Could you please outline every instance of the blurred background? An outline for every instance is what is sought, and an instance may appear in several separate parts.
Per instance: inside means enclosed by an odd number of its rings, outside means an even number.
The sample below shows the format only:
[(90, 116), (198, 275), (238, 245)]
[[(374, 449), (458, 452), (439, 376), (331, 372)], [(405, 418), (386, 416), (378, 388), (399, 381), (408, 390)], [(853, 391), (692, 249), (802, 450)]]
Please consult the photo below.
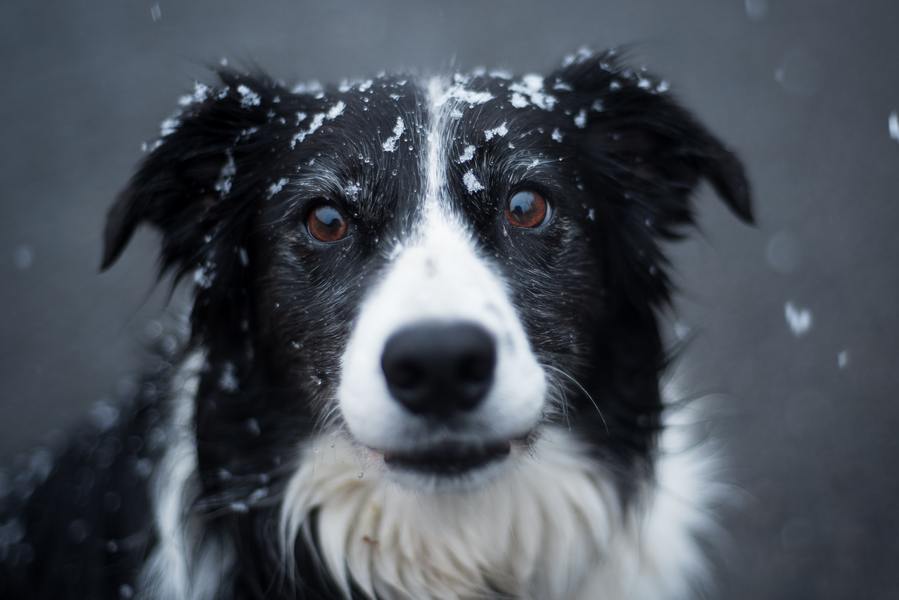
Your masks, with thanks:
[(235, 61), (254, 61), (285, 81), (362, 77), (384, 70), (442, 71), (483, 66), (545, 72), (578, 47), (632, 44), (633, 61), (665, 76), (683, 101), (745, 158), (756, 190), (758, 228), (742, 227), (705, 190), (700, 196), (701, 232), (672, 249), (683, 291), (671, 335), (691, 339), (681, 359), (693, 391), (713, 393), (720, 416), (716, 427), (731, 461), (740, 506), (725, 518), (731, 549), (719, 557), (717, 597), (733, 599), (896, 599), (899, 522), (899, 376), (896, 307), (899, 288), (899, 6), (896, 0), (655, 0), (544, 2), (525, 0), (432, 2), (421, 0), (250, 3), (234, 1), (44, 3), (8, 0), (0, 6), (0, 182), (0, 381), (0, 465), (38, 446), (74, 422), (88, 418), (95, 403), (130, 393), (147, 342), (159, 336), (166, 288), (153, 290), (155, 236), (143, 231), (110, 273), (97, 274), (104, 212), (142, 155), (141, 142), (156, 137), (159, 123), (175, 108), (176, 99), (224, 55)]

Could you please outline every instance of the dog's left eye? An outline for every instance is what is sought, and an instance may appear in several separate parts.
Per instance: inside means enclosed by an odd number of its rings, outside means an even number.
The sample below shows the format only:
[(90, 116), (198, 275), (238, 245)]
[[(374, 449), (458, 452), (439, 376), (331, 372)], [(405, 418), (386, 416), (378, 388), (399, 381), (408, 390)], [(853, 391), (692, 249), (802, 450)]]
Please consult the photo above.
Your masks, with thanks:
[(338, 241), (346, 237), (349, 229), (347, 220), (342, 212), (332, 204), (322, 202), (312, 207), (307, 214), (306, 221), (307, 229), (312, 237), (319, 241), (328, 243)]
[(550, 214), (550, 206), (543, 196), (536, 192), (528, 190), (523, 190), (512, 195), (505, 210), (506, 220), (515, 227), (524, 228), (535, 228), (546, 222)]

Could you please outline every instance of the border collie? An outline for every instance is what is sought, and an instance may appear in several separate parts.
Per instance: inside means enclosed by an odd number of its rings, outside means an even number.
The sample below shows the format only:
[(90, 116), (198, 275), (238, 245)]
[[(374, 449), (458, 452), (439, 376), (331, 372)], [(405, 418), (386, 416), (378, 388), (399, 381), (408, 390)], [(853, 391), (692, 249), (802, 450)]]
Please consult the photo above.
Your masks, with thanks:
[(659, 384), (668, 356), (658, 321), (672, 294), (662, 244), (682, 235), (693, 221), (692, 192), (706, 180), (739, 218), (752, 221), (749, 187), (740, 161), (674, 100), (665, 81), (623, 66), (615, 53), (581, 51), (548, 76), (483, 71), (428, 79), (385, 75), (332, 87), (305, 84), (291, 88), (262, 74), (222, 68), (217, 86), (195, 85), (108, 214), (102, 267), (112, 266), (139, 225), (149, 224), (161, 232), (161, 272), (194, 282), (188, 336), (145, 377), (131, 402), (107, 407), (56, 456), (41, 450), (0, 486), (0, 595), (4, 598), (218, 600), (264, 598), (420, 600), (433, 599), (627, 600), (692, 598), (703, 571), (703, 537), (714, 521), (707, 515), (721, 490), (710, 453), (691, 443)]

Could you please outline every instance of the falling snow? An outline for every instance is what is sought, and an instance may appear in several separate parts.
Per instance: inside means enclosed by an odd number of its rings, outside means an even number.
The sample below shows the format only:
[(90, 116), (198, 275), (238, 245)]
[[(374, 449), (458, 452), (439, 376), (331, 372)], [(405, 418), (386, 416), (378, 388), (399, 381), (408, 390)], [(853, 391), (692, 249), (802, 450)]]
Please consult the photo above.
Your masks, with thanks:
[(574, 118), (574, 122), (577, 128), (582, 129), (586, 127), (587, 119), (587, 113), (585, 109), (581, 109)]
[(774, 73), (774, 78), (787, 93), (798, 96), (811, 96), (820, 88), (825, 77), (825, 69), (818, 56), (805, 48), (797, 47), (787, 51)]
[(557, 142), (562, 142), (563, 138), (563, 135), (561, 131), (557, 128), (556, 128), (552, 131), (551, 135), (551, 139)]
[(793, 334), (797, 337), (803, 336), (811, 329), (813, 322), (813, 317), (812, 313), (809, 309), (797, 307), (792, 301), (785, 304), (785, 318), (788, 325)]
[(77, 519), (70, 522), (67, 530), (70, 540), (77, 544), (83, 543), (89, 534), (89, 528), (87, 522), (81, 519)]
[(249, 506), (244, 502), (233, 502), (229, 504), (229, 508), (233, 513), (244, 514), (249, 512)]
[(140, 477), (144, 478), (148, 478), (152, 474), (153, 468), (153, 463), (149, 459), (144, 458), (137, 460), (134, 466), (135, 471)]
[(94, 404), (90, 412), (90, 418), (92, 423), (101, 431), (106, 431), (113, 427), (118, 421), (120, 412), (118, 408), (110, 403), (105, 401), (101, 401)]
[(787, 274), (795, 272), (800, 266), (802, 259), (801, 247), (798, 237), (794, 234), (788, 231), (779, 231), (771, 237), (766, 246), (766, 259), (771, 268), (780, 273)]
[(14, 249), (13, 258), (13, 263), (17, 270), (28, 270), (32, 265), (34, 256), (33, 251), (29, 245), (21, 245)]
[(678, 340), (685, 340), (690, 335), (691, 329), (687, 324), (681, 321), (674, 321), (673, 328), (674, 334)]
[(239, 384), (236, 374), (236, 369), (234, 363), (228, 362), (224, 365), (219, 382), (220, 389), (226, 392), (232, 393), (238, 390)]
[(473, 171), (469, 170), (464, 174), (463, 179), (463, 183), (469, 193), (473, 194), (480, 191), (484, 189), (483, 185), (479, 181), (475, 175)]
[(745, 0), (745, 10), (747, 15), (751, 20), (760, 21), (766, 17), (768, 12), (768, 0)]
[(193, 279), (195, 284), (200, 288), (207, 289), (212, 286), (214, 278), (214, 274), (210, 273), (203, 265), (194, 271)]
[(899, 142), (899, 112), (894, 110), (890, 114), (888, 120), (888, 129), (890, 138), (895, 141)]
[(846, 349), (837, 353), (837, 364), (839, 369), (843, 369), (847, 367), (849, 363), (849, 353)]

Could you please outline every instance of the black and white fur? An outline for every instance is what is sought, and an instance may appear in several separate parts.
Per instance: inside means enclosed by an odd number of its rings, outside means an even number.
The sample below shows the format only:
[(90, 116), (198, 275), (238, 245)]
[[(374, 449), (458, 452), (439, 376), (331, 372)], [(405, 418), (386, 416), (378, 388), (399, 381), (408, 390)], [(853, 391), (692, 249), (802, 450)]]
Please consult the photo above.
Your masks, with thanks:
[[(46, 457), (10, 478), (0, 525), (0, 596), (7, 598), (125, 598), (195, 600), (263, 598), (656, 599), (691, 598), (705, 568), (699, 538), (713, 525), (708, 511), (721, 494), (711, 454), (691, 442), (680, 408), (665, 403), (659, 380), (667, 359), (657, 319), (671, 292), (660, 243), (679, 237), (692, 222), (691, 192), (705, 179), (743, 221), (752, 220), (748, 185), (739, 161), (671, 97), (666, 83), (621, 65), (614, 53), (581, 52), (547, 77), (489, 72), (421, 79), (393, 75), (326, 88), (307, 84), (291, 89), (265, 76), (223, 69), (219, 87), (198, 86), (175, 114), (108, 216), (103, 267), (112, 265), (139, 224), (152, 224), (162, 235), (161, 268), (195, 281), (189, 333), (181, 349), (159, 359), (132, 400), (114, 408), (116, 416), (79, 433), (52, 465)], [(399, 329), (427, 320), (477, 323), (497, 340), (496, 370), (488, 396), (463, 422), (435, 424), (408, 412), (390, 396), (379, 361), (387, 338)], [(477, 446), (498, 441), (511, 444), (508, 458), (453, 476), (404, 471), (384, 464), (385, 454), (417, 452), (438, 443)], [(503, 219), (505, 201), (519, 189), (538, 190), (553, 210), (546, 224), (532, 230), (514, 229)], [(304, 216), (321, 199), (341, 207), (350, 220), (351, 235), (330, 245), (315, 241), (304, 228)]]

